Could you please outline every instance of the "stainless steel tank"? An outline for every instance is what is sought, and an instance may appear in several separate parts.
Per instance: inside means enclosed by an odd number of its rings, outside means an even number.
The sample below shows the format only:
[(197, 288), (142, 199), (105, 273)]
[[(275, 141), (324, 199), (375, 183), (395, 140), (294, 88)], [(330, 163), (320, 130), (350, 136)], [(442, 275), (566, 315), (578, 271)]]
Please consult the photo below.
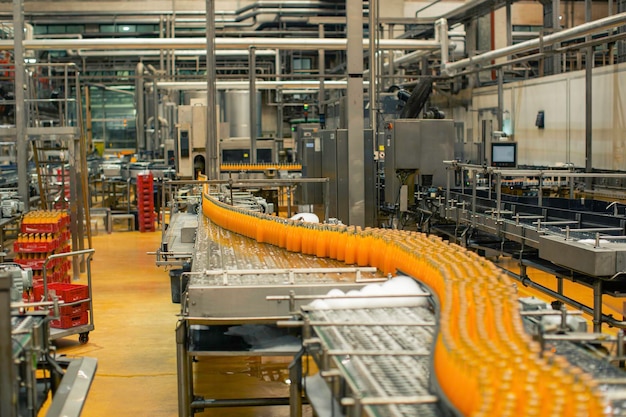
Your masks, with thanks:
[[(250, 137), (250, 95), (249, 90), (233, 90), (225, 92), (225, 106), (224, 121), (228, 123), (230, 128), (230, 137)], [(256, 132), (257, 137), (260, 137), (262, 132), (261, 121), (261, 93), (257, 91), (256, 96), (257, 125)]]

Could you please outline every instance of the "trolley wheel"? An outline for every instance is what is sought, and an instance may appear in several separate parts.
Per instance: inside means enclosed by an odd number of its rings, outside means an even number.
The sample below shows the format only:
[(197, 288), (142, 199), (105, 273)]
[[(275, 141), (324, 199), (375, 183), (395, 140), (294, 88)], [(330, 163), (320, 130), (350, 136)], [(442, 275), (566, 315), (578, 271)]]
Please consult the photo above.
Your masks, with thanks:
[(82, 344), (86, 344), (89, 340), (89, 332), (84, 332), (79, 334), (79, 342)]

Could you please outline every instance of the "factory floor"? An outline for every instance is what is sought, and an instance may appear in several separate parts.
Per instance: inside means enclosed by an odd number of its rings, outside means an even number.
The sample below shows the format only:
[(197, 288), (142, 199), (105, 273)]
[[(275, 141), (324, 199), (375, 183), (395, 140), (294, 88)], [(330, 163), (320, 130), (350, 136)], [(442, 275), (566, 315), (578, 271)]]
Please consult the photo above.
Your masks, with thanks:
[[(76, 335), (55, 341), (58, 354), (70, 356), (90, 356), (98, 359), (98, 369), (82, 415), (86, 417), (114, 416), (119, 417), (132, 416), (173, 417), (178, 415), (177, 400), (176, 350), (174, 332), (180, 305), (171, 303), (169, 275), (163, 268), (155, 267), (155, 258), (145, 253), (157, 249), (160, 241), (160, 232), (147, 233), (118, 231), (108, 234), (101, 232), (93, 238), (95, 253), (92, 265), (92, 278), (95, 327), (87, 344), (81, 346)], [(196, 393), (209, 398), (288, 396), (286, 383), (288, 358), (231, 357), (227, 358), (203, 358), (195, 365), (202, 377), (196, 377)], [(196, 415), (228, 417), (277, 417), (289, 415), (288, 407), (279, 407), (212, 409)], [(591, 291), (566, 282), (565, 293), (591, 305)], [(622, 314), (622, 301), (605, 297), (606, 311), (619, 318)], [(532, 278), (552, 288), (556, 288), (556, 279), (538, 271), (528, 271)], [(512, 281), (521, 296), (538, 295), (535, 291)], [(515, 262), (509, 259), (499, 259), (499, 264), (515, 270)], [(311, 410), (305, 410), (305, 415), (310, 415)]]
[[(92, 280), (95, 330), (90, 333), (88, 344), (80, 345), (78, 335), (56, 340), (57, 353), (62, 355), (95, 357), (98, 361), (98, 368), (82, 414), (83, 417), (115, 416), (120, 417), (178, 417), (177, 393), (176, 350), (174, 331), (180, 306), (171, 302), (169, 274), (163, 269), (155, 266), (155, 257), (145, 253), (157, 249), (160, 242), (160, 231), (147, 233), (118, 231), (108, 234), (101, 232), (92, 238), (95, 252), (92, 264)], [(223, 358), (203, 358), (195, 365), (203, 376), (196, 381), (196, 393), (209, 398), (265, 397), (288, 395), (286, 366), (288, 358), (261, 358), (255, 357)], [(274, 407), (208, 410), (196, 416), (245, 417), (276, 417), (289, 415), (288, 407)]]

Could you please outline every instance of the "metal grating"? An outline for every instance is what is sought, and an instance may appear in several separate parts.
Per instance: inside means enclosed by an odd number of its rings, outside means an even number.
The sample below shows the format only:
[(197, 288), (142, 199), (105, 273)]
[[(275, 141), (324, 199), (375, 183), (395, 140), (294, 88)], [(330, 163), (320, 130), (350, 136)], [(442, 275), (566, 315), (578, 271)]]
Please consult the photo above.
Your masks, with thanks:
[(365, 404), (369, 399), (383, 404), (364, 405), (369, 414), (373, 416), (440, 416), (439, 405), (435, 402), (420, 404), (393, 404), (406, 400), (406, 402), (416, 401), (420, 397), (427, 401), (434, 401), (430, 390), (431, 348), (435, 334), (435, 315), (429, 308), (419, 307), (398, 307), (394, 308), (315, 310), (307, 313), (309, 319), (315, 332), (331, 355), (335, 352), (341, 352), (341, 355), (334, 355), (335, 361), (343, 375), (357, 389)]

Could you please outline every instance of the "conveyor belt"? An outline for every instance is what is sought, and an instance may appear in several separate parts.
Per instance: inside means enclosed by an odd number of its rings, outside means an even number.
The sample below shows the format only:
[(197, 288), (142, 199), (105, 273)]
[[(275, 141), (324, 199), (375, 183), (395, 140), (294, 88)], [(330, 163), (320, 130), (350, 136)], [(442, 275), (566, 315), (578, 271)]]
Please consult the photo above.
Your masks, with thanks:
[(539, 355), (538, 347), (524, 331), (519, 311), (516, 293), (505, 276), (492, 264), (463, 248), (420, 233), (374, 229), (363, 231), (346, 227), (320, 226), (306, 229), (297, 223), (281, 221), (271, 216), (250, 213), (224, 204), (209, 197), (205, 192), (203, 199), (203, 212), (221, 226), (262, 242), (269, 242), (293, 252), (307, 250), (304, 243), (311, 239), (318, 239), (320, 256), (342, 260), (349, 264), (357, 263), (374, 266), (385, 272), (392, 272), (398, 269), (419, 280), (432, 289), (441, 306), (439, 332), (434, 350), (434, 368), (440, 388), (460, 414), (480, 416), (529, 416), (534, 415), (569, 416), (579, 415), (594, 416), (605, 415), (604, 400), (596, 385), (586, 377), (580, 377), (581, 370), (564, 361), (549, 361)]
[[(283, 269), (296, 268), (300, 269), (307, 268), (345, 268), (345, 263), (328, 258), (320, 258), (299, 253), (286, 251), (273, 245), (261, 243), (218, 226), (204, 216), (200, 221), (200, 226), (196, 238), (196, 244), (192, 271), (196, 272), (208, 269), (240, 270), (245, 269)], [(335, 274), (331, 277), (320, 275), (313, 277), (318, 282), (346, 282), (346, 277), (341, 274)], [(191, 282), (206, 282), (204, 278), (194, 277)], [(369, 278), (377, 277), (382, 278), (382, 273), (368, 274)]]
[[(333, 356), (335, 364), (364, 401), (373, 400), (382, 404), (365, 406), (371, 416), (412, 416), (427, 417), (440, 415), (437, 404), (429, 391), (432, 347), (435, 330), (435, 317), (431, 309), (422, 307), (398, 308), (315, 310), (308, 312), (308, 319), (315, 324), (311, 325), (316, 335), (321, 339), (324, 349), (329, 352), (339, 351), (345, 354)], [(420, 398), (428, 403), (421, 404), (410, 404), (412, 398), (415, 402)], [(409, 404), (392, 404), (405, 401)], [(364, 325), (353, 325), (349, 323), (359, 323)], [(389, 352), (386, 356), (379, 352)]]
[[(189, 277), (187, 314), (197, 322), (209, 322), (213, 324), (273, 323), (282, 318), (286, 318), (301, 305), (306, 304), (308, 300), (300, 300), (291, 304), (285, 300), (267, 301), (268, 297), (295, 295), (300, 296), (321, 295), (340, 285), (347, 291), (360, 288), (369, 280), (384, 277), (372, 267), (368, 273), (354, 268), (346, 268), (345, 264), (332, 259), (322, 258), (286, 251), (269, 244), (260, 243), (220, 227), (210, 220), (203, 217), (197, 232), (192, 271)], [(239, 271), (251, 271), (242, 275)]]

